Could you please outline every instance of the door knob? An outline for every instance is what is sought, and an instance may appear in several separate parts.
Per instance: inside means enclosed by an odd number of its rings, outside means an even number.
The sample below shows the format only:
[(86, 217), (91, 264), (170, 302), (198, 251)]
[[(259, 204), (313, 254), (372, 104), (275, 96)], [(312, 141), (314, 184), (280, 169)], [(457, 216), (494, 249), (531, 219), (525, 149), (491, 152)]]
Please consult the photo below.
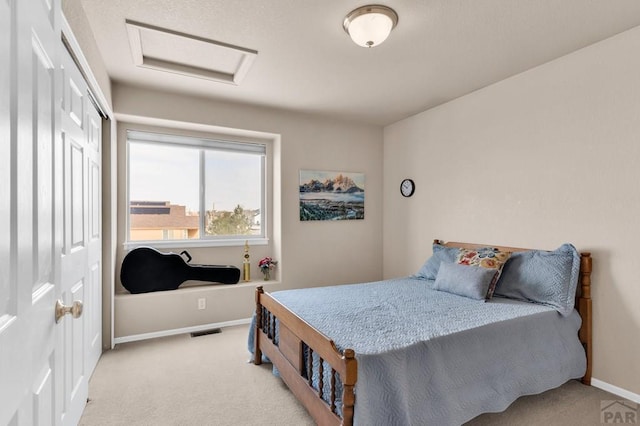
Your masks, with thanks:
[(65, 306), (61, 300), (57, 300), (55, 308), (55, 320), (57, 324), (61, 320), (63, 316), (67, 314), (71, 314), (73, 318), (77, 318), (81, 316), (83, 311), (83, 305), (82, 301), (77, 300), (73, 302), (71, 306)]

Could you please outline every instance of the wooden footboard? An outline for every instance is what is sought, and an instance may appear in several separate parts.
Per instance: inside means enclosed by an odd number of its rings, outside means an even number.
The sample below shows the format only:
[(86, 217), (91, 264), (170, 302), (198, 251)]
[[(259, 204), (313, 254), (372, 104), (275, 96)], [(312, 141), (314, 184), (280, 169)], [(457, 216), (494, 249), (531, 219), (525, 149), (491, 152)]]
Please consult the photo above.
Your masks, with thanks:
[[(355, 396), (354, 389), (357, 378), (357, 364), (354, 351), (348, 348), (341, 354), (332, 341), (282, 305), (260, 287), (256, 288), (256, 314), (254, 348), (254, 364), (261, 364), (264, 353), (277, 369), (281, 377), (319, 425), (353, 425)], [(327, 363), (331, 368), (328, 394), (324, 394), (324, 367)], [(337, 374), (342, 385), (341, 395), (336, 395)], [(314, 367), (312, 353), (321, 358), (318, 367)], [(319, 382), (314, 387), (312, 381), (315, 376)], [(341, 406), (337, 406), (337, 400), (341, 400)]]

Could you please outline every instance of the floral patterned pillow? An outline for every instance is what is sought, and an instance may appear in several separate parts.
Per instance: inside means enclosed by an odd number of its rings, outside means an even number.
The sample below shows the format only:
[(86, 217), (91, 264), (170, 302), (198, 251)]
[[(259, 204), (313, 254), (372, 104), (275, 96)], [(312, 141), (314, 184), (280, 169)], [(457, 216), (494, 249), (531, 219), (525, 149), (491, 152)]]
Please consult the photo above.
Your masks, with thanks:
[(498, 270), (490, 284), (486, 296), (487, 300), (492, 298), (496, 285), (504, 265), (511, 256), (511, 252), (500, 251), (499, 249), (492, 247), (481, 247), (483, 248), (471, 249), (460, 249), (457, 258), (457, 263), (463, 265), (476, 266)]

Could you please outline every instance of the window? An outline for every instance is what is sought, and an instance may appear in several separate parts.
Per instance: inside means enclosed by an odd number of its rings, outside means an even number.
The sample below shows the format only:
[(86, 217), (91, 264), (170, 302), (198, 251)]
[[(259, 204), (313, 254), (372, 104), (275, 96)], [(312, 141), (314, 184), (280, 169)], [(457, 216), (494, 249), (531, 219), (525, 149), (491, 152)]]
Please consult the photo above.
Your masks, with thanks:
[(127, 134), (128, 186), (128, 243), (171, 241), (191, 241), (215, 245), (242, 243), (246, 240), (266, 239), (265, 220), (265, 175), (266, 145), (262, 143), (248, 143), (153, 133), (129, 130)]

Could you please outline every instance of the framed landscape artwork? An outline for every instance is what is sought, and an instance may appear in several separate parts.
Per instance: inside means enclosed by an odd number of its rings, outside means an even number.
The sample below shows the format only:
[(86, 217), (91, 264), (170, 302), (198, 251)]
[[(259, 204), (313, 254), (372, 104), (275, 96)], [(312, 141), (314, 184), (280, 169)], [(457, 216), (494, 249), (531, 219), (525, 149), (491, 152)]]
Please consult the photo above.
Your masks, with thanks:
[(364, 219), (365, 177), (363, 173), (342, 172), (301, 170), (299, 181), (299, 197), (300, 221), (333, 220), (355, 220)]

